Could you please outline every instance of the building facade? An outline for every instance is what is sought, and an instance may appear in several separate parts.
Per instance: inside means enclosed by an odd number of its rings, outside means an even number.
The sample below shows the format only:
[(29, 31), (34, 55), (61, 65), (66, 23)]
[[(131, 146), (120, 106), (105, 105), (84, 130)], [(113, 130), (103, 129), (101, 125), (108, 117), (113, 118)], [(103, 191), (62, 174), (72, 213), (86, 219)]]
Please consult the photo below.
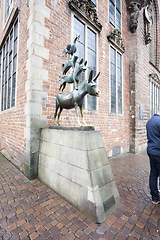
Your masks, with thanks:
[[(39, 154), (40, 129), (53, 125), (56, 100), (56, 96), (59, 92), (60, 83), (59, 78), (63, 75), (62, 66), (68, 58), (62, 55), (63, 50), (79, 33), (80, 36), (76, 43), (78, 60), (87, 60), (87, 70), (81, 74), (80, 81), (87, 79), (90, 69), (95, 73), (101, 72), (97, 82), (102, 95), (98, 98), (87, 96), (84, 102), (84, 115), (87, 125), (94, 125), (96, 130), (101, 131), (108, 157), (128, 152), (135, 153), (146, 148), (146, 133), (145, 124), (152, 115), (159, 110), (160, 64), (160, 4), (158, 0), (137, 0), (133, 1), (129, 0), (88, 0), (27, 0), (23, 1), (15, 0), (0, 0), (0, 151), (31, 179), (37, 177), (37, 166)], [(77, 126), (75, 110), (64, 110), (61, 115), (60, 124), (66, 126)], [(74, 87), (67, 84), (64, 92), (70, 91)]]

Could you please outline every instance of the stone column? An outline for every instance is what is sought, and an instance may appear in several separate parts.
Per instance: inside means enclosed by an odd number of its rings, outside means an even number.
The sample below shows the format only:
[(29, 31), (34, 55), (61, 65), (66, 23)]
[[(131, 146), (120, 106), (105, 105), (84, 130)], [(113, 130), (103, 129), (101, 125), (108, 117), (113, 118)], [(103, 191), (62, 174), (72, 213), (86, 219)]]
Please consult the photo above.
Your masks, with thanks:
[(134, 33), (130, 39), (129, 44), (130, 53), (129, 66), (129, 73), (130, 91), (130, 151), (131, 153), (135, 153), (136, 149), (136, 131), (137, 127), (135, 126), (137, 125), (136, 118), (137, 120), (136, 113), (136, 90), (137, 72), (137, 68), (138, 70), (137, 63), (138, 65), (137, 60), (137, 33)]
[(25, 131), (26, 145), (26, 149), (24, 153), (24, 167), (25, 173), (29, 179), (33, 179), (37, 177), (37, 171), (39, 152), (39, 129), (47, 126), (47, 121), (46, 116), (42, 115), (42, 103), (47, 102), (47, 93), (43, 93), (43, 81), (48, 81), (48, 70), (44, 69), (44, 59), (49, 60), (49, 50), (45, 48), (44, 43), (45, 39), (49, 39), (49, 29), (45, 27), (45, 18), (50, 18), (50, 11), (45, 5), (45, 0), (32, 0), (29, 5), (30, 9), (30, 16), (28, 22), (29, 38), (27, 42), (28, 54), (27, 66), (28, 76), (26, 84), (25, 89), (27, 96), (27, 101), (25, 105), (26, 125)]

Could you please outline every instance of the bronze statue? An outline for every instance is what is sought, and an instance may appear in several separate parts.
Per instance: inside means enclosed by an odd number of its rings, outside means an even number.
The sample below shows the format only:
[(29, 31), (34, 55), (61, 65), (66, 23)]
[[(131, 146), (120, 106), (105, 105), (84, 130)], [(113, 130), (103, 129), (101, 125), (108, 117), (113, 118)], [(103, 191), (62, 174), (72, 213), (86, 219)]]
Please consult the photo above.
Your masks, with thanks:
[(65, 75), (63, 75), (60, 79), (60, 86), (59, 91), (60, 91), (62, 87), (62, 93), (64, 89), (66, 87), (66, 83), (70, 83), (68, 84), (74, 83), (75, 88), (77, 89), (79, 83), (79, 79), (81, 72), (86, 70), (87, 61), (86, 60), (83, 64), (83, 59), (81, 59), (79, 63), (77, 63), (75, 67), (72, 71), (71, 74)]
[(73, 70), (75, 67), (76, 62), (78, 58), (78, 56), (74, 54), (71, 59), (70, 57), (67, 62), (63, 64), (62, 65), (63, 75), (65, 75), (72, 66)]
[(80, 35), (79, 33), (75, 38), (73, 42), (73, 44), (68, 44), (66, 48), (63, 50), (62, 55), (63, 57), (67, 55), (67, 54), (72, 56), (76, 51), (76, 41), (79, 39)]
[(78, 124), (81, 125), (79, 120), (78, 113), (78, 107), (80, 108), (83, 124), (86, 125), (84, 120), (83, 109), (83, 104), (84, 96), (89, 93), (90, 95), (99, 97), (98, 96), (100, 95), (100, 92), (96, 83), (96, 79), (99, 77), (100, 73), (100, 71), (93, 79), (93, 70), (91, 70), (89, 76), (88, 80), (86, 80), (80, 83), (78, 87), (78, 89), (74, 89), (72, 92), (64, 94), (65, 93), (59, 93), (56, 97), (56, 108), (54, 116), (54, 124), (56, 124), (56, 120), (58, 109), (60, 108), (58, 115), (57, 124), (60, 125), (59, 123), (60, 115), (63, 109), (71, 109), (75, 107), (76, 114), (78, 119)]

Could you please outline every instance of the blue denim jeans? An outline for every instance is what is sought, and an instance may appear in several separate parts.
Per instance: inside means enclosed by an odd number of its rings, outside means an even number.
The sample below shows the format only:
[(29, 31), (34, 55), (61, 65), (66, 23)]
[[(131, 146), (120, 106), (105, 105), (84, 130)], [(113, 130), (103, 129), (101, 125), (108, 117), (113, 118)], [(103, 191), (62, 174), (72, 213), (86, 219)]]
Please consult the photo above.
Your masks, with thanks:
[(160, 200), (160, 197), (158, 191), (157, 181), (160, 174), (160, 156), (156, 156), (148, 154), (148, 155), (150, 159), (150, 169), (151, 167), (150, 172), (149, 183), (150, 191), (152, 198), (153, 202), (154, 201)]

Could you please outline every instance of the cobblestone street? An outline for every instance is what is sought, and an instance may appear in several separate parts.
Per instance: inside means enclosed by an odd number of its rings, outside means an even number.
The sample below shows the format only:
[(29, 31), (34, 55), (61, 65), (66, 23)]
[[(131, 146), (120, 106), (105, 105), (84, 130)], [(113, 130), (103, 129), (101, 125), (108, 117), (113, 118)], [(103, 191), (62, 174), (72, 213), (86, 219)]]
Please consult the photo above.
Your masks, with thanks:
[(119, 239), (160, 239), (160, 205), (152, 205), (148, 186), (149, 168), (149, 160), (146, 155), (132, 154), (128, 154), (111, 159), (110, 161), (120, 195), (121, 199), (121, 207), (116, 210), (107, 220), (100, 225), (95, 224), (60, 197), (53, 191), (38, 180), (38, 179), (30, 181), (15, 167), (0, 154), (0, 204), (0, 239), (10, 239), (14, 240), (21, 239), (34, 239), (38, 240), (43, 239), (80, 239), (84, 240), (91, 239)]

